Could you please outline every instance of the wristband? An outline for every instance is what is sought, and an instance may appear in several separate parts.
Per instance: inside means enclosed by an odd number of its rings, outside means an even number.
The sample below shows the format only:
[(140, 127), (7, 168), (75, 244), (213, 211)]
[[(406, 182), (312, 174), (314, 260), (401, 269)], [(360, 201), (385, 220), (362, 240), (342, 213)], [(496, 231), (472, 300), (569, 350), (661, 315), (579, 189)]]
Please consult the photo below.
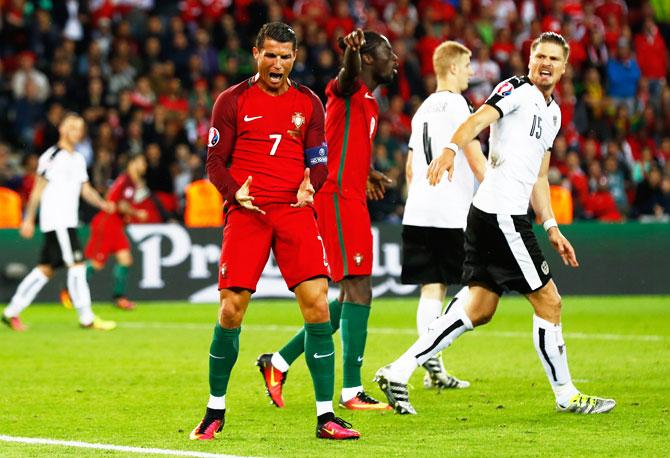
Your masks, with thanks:
[(458, 145), (452, 142), (445, 144), (445, 148), (451, 149), (454, 153), (455, 155), (457, 154), (459, 149)]
[(546, 232), (547, 231), (553, 227), (558, 227), (558, 225), (555, 219), (553, 218), (551, 218), (545, 221), (544, 220), (543, 226)]

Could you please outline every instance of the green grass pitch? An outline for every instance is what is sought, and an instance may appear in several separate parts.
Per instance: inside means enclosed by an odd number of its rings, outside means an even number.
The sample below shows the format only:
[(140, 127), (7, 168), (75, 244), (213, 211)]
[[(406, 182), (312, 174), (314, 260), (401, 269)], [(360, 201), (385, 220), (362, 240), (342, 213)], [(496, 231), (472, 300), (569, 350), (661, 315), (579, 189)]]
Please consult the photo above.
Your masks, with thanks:
[[(135, 312), (124, 312), (102, 304), (95, 309), (101, 316), (119, 321), (118, 329), (104, 333), (78, 329), (75, 314), (55, 305), (30, 307), (22, 316), (31, 329), (22, 335), (0, 327), (0, 435), (82, 441), (86, 442), (253, 456), (612, 456), (668, 456), (670, 432), (670, 297), (564, 297), (563, 325), (573, 380), (584, 393), (613, 397), (619, 405), (608, 415), (580, 416), (556, 413), (552, 393), (531, 342), (531, 307), (520, 297), (504, 297), (493, 322), (462, 337), (443, 356), (450, 372), (473, 383), (469, 389), (437, 393), (422, 389), (422, 370), (415, 371), (410, 395), (418, 416), (400, 416), (390, 413), (335, 411), (362, 432), (362, 440), (343, 443), (317, 440), (314, 436), (315, 419), (311, 381), (302, 357), (292, 366), (285, 388), (286, 409), (270, 407), (254, 362), (259, 353), (277, 350), (294, 332), (301, 319), (296, 304), (289, 301), (252, 301), (241, 333), (241, 350), (227, 394), (227, 423), (221, 440), (205, 443), (188, 441), (188, 434), (202, 416), (207, 398), (207, 355), (217, 306), (180, 303), (141, 304)], [(367, 391), (383, 400), (383, 396), (371, 379), (378, 368), (399, 356), (415, 338), (416, 299), (374, 300), (363, 373)], [(123, 452), (0, 442), (0, 456), (130, 456)], [(341, 361), (336, 359), (336, 399), (340, 393)], [(339, 357), (339, 334), (335, 337)]]

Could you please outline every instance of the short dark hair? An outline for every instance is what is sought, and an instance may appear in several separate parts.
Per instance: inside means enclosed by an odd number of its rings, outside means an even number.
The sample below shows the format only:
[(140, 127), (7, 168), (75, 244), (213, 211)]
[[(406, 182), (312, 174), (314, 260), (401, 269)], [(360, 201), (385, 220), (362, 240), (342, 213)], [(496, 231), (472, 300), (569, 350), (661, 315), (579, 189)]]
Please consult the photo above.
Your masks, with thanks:
[[(365, 44), (361, 47), (360, 52), (362, 54), (371, 54), (378, 46), (383, 44), (385, 40), (384, 39), (383, 35), (373, 31), (364, 31)], [(338, 45), (340, 49), (344, 51), (347, 47), (344, 42), (344, 38), (340, 37), (338, 40)]]
[(288, 24), (281, 22), (271, 22), (263, 25), (257, 35), (255, 45), (257, 49), (262, 49), (265, 39), (271, 39), (281, 43), (291, 42), (293, 46), (293, 50), (297, 48), (297, 40), (295, 32)]
[(556, 44), (562, 47), (566, 61), (569, 56), (570, 50), (570, 46), (562, 35), (554, 32), (544, 32), (532, 42), (531, 47), (531, 52), (535, 51), (535, 50), (540, 43), (548, 42)]

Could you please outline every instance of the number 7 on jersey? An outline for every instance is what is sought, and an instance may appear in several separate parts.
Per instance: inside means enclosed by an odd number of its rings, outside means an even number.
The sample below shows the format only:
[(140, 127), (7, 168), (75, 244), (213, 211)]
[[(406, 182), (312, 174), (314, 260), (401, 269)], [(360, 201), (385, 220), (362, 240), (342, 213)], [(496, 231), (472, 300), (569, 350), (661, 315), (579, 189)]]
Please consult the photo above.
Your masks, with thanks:
[(274, 143), (271, 149), (270, 153), (271, 157), (275, 155), (280, 142), (281, 142), (282, 136), (281, 134), (270, 134), (269, 137), (270, 138), (274, 140)]

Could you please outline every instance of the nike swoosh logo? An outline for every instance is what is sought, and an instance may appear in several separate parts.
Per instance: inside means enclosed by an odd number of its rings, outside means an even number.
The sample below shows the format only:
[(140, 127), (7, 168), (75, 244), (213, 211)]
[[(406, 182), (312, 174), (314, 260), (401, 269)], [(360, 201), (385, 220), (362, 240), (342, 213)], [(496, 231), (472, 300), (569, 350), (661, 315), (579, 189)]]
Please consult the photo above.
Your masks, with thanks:
[(328, 434), (329, 435), (333, 436), (335, 435), (335, 431), (333, 428), (333, 430), (325, 428), (324, 427), (324, 432)]
[(247, 115), (245, 115), (244, 120), (245, 122), (249, 122), (254, 120), (262, 118), (264, 116), (253, 116), (251, 117)]
[(358, 356), (357, 358), (357, 362), (359, 362), (359, 363), (363, 361), (363, 357), (362, 356)]
[(216, 359), (225, 359), (225, 357), (221, 357), (213, 355), (210, 352), (209, 356)]
[(373, 95), (368, 92), (364, 94), (364, 97), (368, 99), (376, 100), (376, 99)]
[(272, 370), (271, 368), (270, 386), (273, 387), (277, 386), (279, 383), (275, 381), (274, 372), (273, 368)]
[(328, 354), (322, 355), (317, 354), (319, 353), (314, 353), (313, 357), (316, 359), (319, 359), (327, 357), (334, 355), (334, 351)]

